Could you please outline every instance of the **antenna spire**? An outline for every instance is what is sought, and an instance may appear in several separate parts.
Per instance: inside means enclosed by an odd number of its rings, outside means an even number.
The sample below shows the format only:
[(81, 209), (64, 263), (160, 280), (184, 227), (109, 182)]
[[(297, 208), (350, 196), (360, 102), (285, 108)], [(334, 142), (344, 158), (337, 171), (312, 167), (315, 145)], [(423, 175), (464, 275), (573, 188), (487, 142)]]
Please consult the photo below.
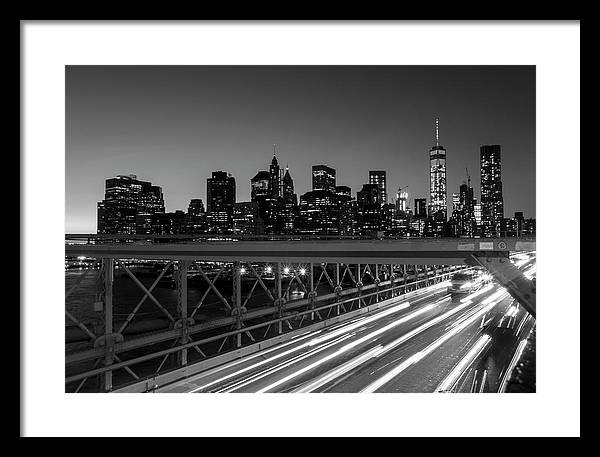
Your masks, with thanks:
[(435, 135), (436, 147), (439, 146), (439, 117), (436, 117), (435, 120)]

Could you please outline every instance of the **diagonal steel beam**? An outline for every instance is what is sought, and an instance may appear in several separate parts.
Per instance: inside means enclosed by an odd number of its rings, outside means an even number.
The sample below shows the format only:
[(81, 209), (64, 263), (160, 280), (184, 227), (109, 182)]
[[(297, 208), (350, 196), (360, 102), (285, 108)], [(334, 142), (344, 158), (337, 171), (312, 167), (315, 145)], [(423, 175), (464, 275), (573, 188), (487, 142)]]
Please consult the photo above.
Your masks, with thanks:
[(526, 277), (521, 270), (514, 265), (507, 254), (491, 252), (480, 252), (482, 253), (473, 254), (468, 261), (475, 266), (480, 266), (486, 269), (510, 294), (514, 298), (535, 318), (536, 314), (536, 290), (535, 283)]
[[(204, 302), (204, 301), (212, 289), (210, 287), (206, 289), (198, 303), (196, 304), (194, 309), (190, 316), (191, 317), (193, 318), (196, 313)], [(224, 267), (217, 272), (213, 281), (216, 282), (218, 279), (220, 275), (224, 270)]]
[(168, 262), (159, 275), (144, 295), (140, 300), (136, 306), (129, 315), (119, 329), (117, 333), (121, 333), (122, 334), (125, 329), (130, 323), (135, 316), (137, 312), (144, 302), (149, 295), (158, 284), (168, 269), (172, 264), (172, 262)]
[(214, 291), (217, 296), (221, 301), (227, 308), (229, 310), (233, 309), (232, 308), (232, 307), (225, 297), (222, 295), (213, 283), (208, 277), (200, 265), (198, 265), (199, 271), (202, 276), (208, 284), (210, 288)]
[(96, 335), (85, 326), (82, 322), (77, 319), (70, 313), (66, 310), (65, 309), (65, 313), (68, 318), (72, 321), (82, 330), (93, 340), (97, 339), (96, 338)]
[(147, 295), (156, 306), (168, 317), (171, 322), (174, 322), (175, 320), (172, 315), (168, 312), (148, 290), (140, 280), (131, 272), (127, 266), (122, 263), (119, 259), (115, 259), (118, 265), (122, 267), (126, 273), (142, 291), (146, 293)]
[(261, 286), (267, 294), (270, 300), (273, 301), (275, 300), (271, 292), (262, 280), (262, 276), (258, 274), (252, 265), (253, 264), (249, 264), (251, 270), (255, 275)]
[(65, 295), (65, 300), (70, 296), (73, 291), (77, 288), (84, 278), (88, 276), (92, 269), (94, 267), (98, 264), (99, 260), (98, 258), (91, 266), (87, 267), (85, 271), (81, 273), (75, 283), (69, 290)]

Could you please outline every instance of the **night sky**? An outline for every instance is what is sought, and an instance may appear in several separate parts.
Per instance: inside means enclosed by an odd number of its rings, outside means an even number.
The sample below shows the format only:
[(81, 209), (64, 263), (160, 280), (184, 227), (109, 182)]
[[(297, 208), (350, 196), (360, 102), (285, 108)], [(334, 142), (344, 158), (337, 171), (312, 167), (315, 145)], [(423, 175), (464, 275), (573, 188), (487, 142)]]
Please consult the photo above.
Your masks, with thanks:
[(440, 116), (440, 142), (447, 150), (448, 203), (451, 212), (451, 197), (465, 179), (468, 167), (476, 198), (480, 199), (479, 146), (483, 144), (502, 144), (502, 178), (504, 189), (505, 217), (512, 217), (515, 211), (524, 211), (526, 217), (535, 217), (535, 66), (73, 66), (66, 66), (66, 233), (96, 233), (96, 203), (103, 199), (105, 179), (120, 174), (136, 174), (138, 178), (162, 186), (167, 211), (186, 210), (191, 198), (202, 198), (206, 204), (206, 179), (215, 170), (229, 171), (237, 180), (237, 202), (250, 200), (250, 180), (258, 170), (267, 169), (273, 154), (273, 143), (277, 143), (280, 166), (289, 165), (298, 196), (311, 189), (311, 165), (323, 163), (337, 169), (337, 184), (351, 186), (353, 197), (368, 180), (368, 170), (387, 170), (388, 196), (393, 197), (398, 187), (408, 186), (411, 208), (414, 198), (429, 197), (428, 150), (434, 143), (434, 117)]

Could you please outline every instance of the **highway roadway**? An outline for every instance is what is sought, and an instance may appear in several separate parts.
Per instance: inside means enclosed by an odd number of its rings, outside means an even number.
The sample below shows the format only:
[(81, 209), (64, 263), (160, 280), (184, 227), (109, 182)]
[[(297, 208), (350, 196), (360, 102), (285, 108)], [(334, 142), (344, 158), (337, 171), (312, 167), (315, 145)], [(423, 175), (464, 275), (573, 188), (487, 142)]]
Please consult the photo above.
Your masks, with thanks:
[[(505, 290), (494, 282), (484, 285), (475, 292), (454, 297), (447, 293), (448, 281), (398, 297), (386, 307), (328, 328), (299, 335), (286, 342), (243, 358), (238, 359), (156, 390), (156, 392), (230, 392), (253, 393), (288, 392), (337, 392), (356, 393), (391, 392), (499, 392), (503, 390), (535, 321)], [(534, 257), (520, 261), (520, 266), (531, 278), (535, 273)]]

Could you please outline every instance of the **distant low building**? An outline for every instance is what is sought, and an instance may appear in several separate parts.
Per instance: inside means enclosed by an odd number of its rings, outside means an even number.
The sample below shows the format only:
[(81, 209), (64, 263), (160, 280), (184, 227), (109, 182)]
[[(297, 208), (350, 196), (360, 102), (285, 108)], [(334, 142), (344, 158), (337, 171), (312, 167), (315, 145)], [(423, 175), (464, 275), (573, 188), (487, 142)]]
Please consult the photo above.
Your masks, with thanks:
[(238, 202), (234, 205), (233, 212), (233, 233), (239, 235), (260, 235), (264, 234), (264, 223), (259, 214), (259, 206), (257, 202)]
[(166, 213), (152, 215), (152, 233), (159, 235), (166, 235), (164, 234), (173, 235), (184, 234), (187, 232), (186, 225), (186, 212), (179, 210), (178, 211)]
[(535, 236), (535, 219), (525, 219), (522, 212), (515, 212), (514, 217), (512, 218), (503, 218), (501, 223), (499, 236), (506, 237), (514, 237)]

